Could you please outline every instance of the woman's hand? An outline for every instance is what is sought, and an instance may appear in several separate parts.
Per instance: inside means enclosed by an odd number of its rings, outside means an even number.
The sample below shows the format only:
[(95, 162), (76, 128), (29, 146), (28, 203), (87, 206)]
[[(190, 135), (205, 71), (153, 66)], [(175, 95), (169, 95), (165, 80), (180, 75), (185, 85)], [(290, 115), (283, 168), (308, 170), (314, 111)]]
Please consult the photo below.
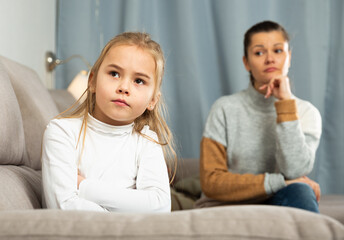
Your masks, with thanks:
[(289, 78), (286, 76), (277, 76), (270, 80), (270, 82), (259, 87), (260, 91), (261, 90), (267, 89), (266, 90), (265, 98), (269, 98), (271, 95), (280, 100), (292, 99), (291, 98), (292, 96), (290, 88)]
[(317, 201), (319, 202), (321, 194), (321, 192), (319, 184), (305, 176), (303, 177), (291, 180), (287, 180), (285, 181), (287, 185), (294, 183), (305, 183), (309, 185), (313, 190), (315, 194)]
[(77, 187), (79, 190), (79, 186), (81, 182), (86, 178), (81, 175), (80, 176), (80, 172), (78, 170), (77, 183)]

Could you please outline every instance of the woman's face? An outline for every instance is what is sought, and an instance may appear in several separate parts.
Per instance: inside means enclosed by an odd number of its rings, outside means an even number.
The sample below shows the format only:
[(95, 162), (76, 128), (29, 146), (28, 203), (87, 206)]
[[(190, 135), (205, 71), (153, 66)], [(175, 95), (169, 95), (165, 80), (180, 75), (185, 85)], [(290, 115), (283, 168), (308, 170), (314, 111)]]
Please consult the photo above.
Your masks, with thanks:
[(267, 83), (275, 77), (282, 76), (287, 76), (290, 65), (291, 52), (289, 51), (288, 42), (285, 41), (283, 34), (279, 31), (272, 31), (270, 32), (260, 32), (252, 35), (251, 39), (251, 43), (248, 47), (247, 52), (247, 57), (243, 56), (243, 60), (246, 70), (249, 71), (253, 75), (255, 88)]

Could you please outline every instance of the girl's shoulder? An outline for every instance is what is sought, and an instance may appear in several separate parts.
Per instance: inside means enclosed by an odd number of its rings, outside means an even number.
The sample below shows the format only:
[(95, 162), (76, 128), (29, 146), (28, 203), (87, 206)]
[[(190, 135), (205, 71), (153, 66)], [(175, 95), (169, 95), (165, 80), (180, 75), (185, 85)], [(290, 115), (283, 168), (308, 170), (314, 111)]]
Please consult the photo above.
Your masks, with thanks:
[(151, 130), (149, 126), (147, 125), (145, 125), (141, 131), (141, 135), (142, 134), (146, 136), (155, 140), (156, 141), (158, 141), (158, 137), (155, 131)]
[(46, 128), (46, 131), (53, 132), (57, 131), (74, 132), (74, 131), (79, 133), (82, 122), (82, 118), (57, 118), (50, 120)]

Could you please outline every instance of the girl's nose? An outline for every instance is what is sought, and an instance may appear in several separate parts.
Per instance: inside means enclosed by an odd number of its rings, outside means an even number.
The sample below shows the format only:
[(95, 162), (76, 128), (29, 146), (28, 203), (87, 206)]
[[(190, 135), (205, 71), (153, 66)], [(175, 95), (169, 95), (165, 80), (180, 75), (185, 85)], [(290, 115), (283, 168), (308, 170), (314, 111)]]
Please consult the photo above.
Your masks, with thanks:
[(116, 92), (119, 94), (122, 94), (129, 95), (129, 85), (127, 81), (126, 80), (122, 80), (119, 86), (118, 87)]
[(128, 95), (129, 93), (130, 92), (126, 89), (119, 88), (118, 92), (119, 90), (119, 93), (123, 93)]

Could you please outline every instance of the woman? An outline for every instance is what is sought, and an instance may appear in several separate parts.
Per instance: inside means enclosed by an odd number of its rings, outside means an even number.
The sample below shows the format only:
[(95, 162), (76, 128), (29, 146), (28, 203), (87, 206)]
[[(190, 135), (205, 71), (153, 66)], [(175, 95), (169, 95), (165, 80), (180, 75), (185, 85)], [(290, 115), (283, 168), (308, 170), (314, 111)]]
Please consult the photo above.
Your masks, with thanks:
[(291, 52), (289, 46), (289, 36), (282, 26), (274, 22), (265, 21), (252, 26), (246, 33), (244, 39), (244, 54), (243, 61), (246, 69), (250, 74), (251, 82), (247, 89), (233, 95), (222, 97), (215, 102), (208, 117), (201, 144), (200, 176), (203, 194), (195, 206), (202, 207), (229, 204), (259, 203), (295, 207), (319, 213), (317, 201), (321, 198), (319, 185), (305, 176), (311, 172), (314, 164), (316, 150), (318, 146), (321, 134), (321, 117), (317, 109), (310, 103), (295, 97), (291, 92), (289, 83), (288, 72), (290, 65)]

